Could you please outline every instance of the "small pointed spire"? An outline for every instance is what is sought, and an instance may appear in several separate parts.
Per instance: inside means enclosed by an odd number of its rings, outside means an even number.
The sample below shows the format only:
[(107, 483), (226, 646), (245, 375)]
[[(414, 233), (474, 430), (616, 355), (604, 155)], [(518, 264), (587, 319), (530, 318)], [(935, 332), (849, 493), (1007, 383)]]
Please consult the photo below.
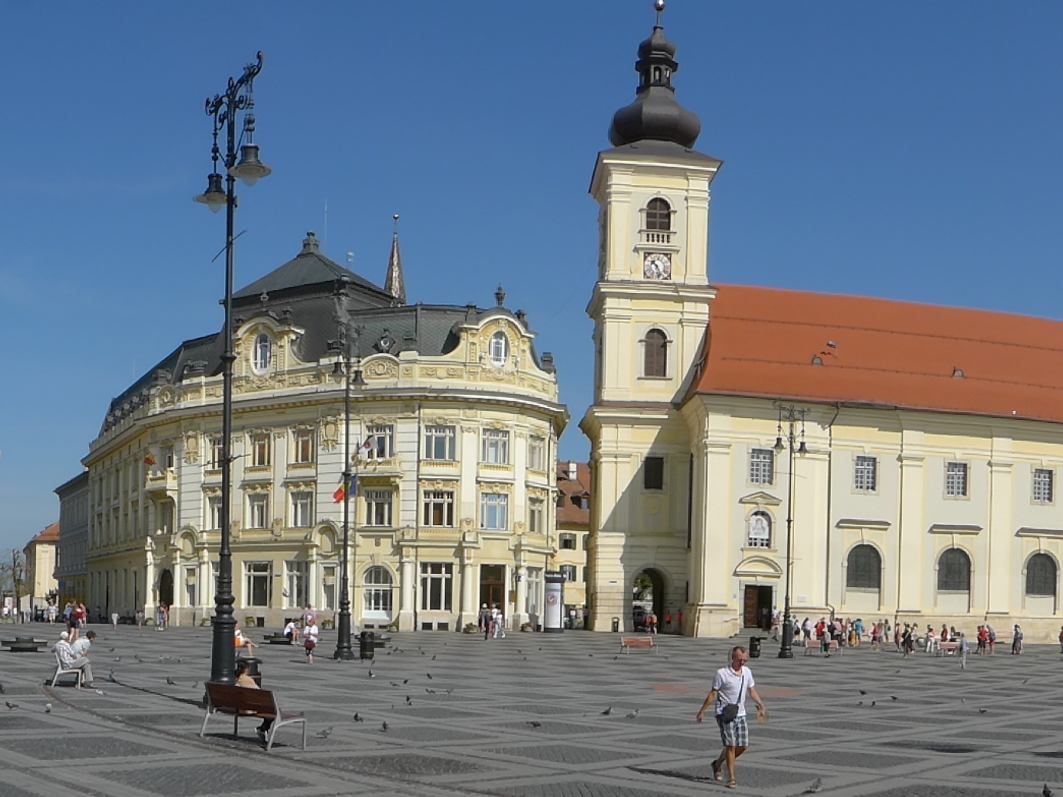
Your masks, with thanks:
[(393, 238), (385, 283), (385, 291), (396, 299), (398, 305), (405, 306), (407, 302), (398, 236), (398, 214), (394, 214), (394, 227)]
[(496, 289), (495, 296), (496, 302), (498, 307), (503, 307), (506, 296), (506, 294), (502, 286), (500, 284), (497, 290)]

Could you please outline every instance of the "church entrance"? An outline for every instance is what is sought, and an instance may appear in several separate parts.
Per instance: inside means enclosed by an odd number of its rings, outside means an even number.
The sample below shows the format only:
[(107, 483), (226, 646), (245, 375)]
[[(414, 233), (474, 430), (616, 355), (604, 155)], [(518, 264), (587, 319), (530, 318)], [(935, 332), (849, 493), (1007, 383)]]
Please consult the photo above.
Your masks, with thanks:
[(744, 590), (743, 626), (747, 628), (760, 628), (766, 631), (770, 630), (771, 621), (773, 589), (771, 586), (751, 585), (745, 585)]
[(173, 604), (174, 586), (173, 575), (171, 569), (166, 569), (161, 572), (159, 583), (159, 601), (160, 605), (170, 606)]

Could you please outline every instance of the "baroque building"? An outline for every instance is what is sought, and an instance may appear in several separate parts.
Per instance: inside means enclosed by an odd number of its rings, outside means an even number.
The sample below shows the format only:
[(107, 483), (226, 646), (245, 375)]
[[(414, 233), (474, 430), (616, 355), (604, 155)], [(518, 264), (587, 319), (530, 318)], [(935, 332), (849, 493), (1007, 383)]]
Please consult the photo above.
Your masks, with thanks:
[[(546, 570), (556, 545), (553, 468), (559, 436), (567, 423), (550, 354), (538, 354), (525, 313), (507, 310), (499, 287), (495, 307), (407, 304), (396, 235), (384, 289), (326, 258), (311, 232), (297, 257), (234, 294), (234, 401), (231, 521), (235, 615), (240, 622), (276, 627), (310, 603), (327, 623), (339, 604), (345, 434), (345, 383), (333, 377), (346, 356), (352, 356), (360, 377), (352, 384), (349, 423), (355, 477), (350, 496), (349, 553), (353, 620), (365, 627), (396, 627), (402, 630), (455, 630), (475, 620), (480, 602), (499, 603), (512, 624), (541, 622)], [(88, 563), (90, 603), (126, 614), (167, 604), (172, 622), (205, 624), (213, 614), (221, 500), (221, 338), (214, 334), (184, 342), (114, 401), (87, 458), (89, 502)]]
[(88, 579), (87, 569), (89, 505), (88, 472), (83, 472), (55, 489), (60, 505), (59, 535), (56, 552), (55, 575), (60, 607), (72, 600), (84, 602), (89, 606)]
[(694, 150), (701, 122), (675, 99), (676, 49), (659, 25), (639, 48), (636, 102), (616, 112), (609, 136), (614, 147), (599, 154), (590, 190), (600, 206), (599, 276), (587, 311), (594, 322), (596, 363), (594, 403), (580, 424), (592, 443), (589, 613), (594, 630), (609, 630), (613, 616), (632, 627), (632, 584), (641, 574), (650, 577), (657, 616), (680, 610), (683, 633), (699, 636), (731, 636), (788, 602), (797, 618), (829, 616), (954, 625), (969, 632), (985, 621), (1004, 633), (1020, 622), (1029, 638), (1054, 639), (1063, 620), (1059, 581), (1063, 550), (1063, 515), (1056, 478), (1063, 463), (1063, 324), (1047, 320), (883, 300), (711, 284), (708, 269), (710, 188), (723, 162)]

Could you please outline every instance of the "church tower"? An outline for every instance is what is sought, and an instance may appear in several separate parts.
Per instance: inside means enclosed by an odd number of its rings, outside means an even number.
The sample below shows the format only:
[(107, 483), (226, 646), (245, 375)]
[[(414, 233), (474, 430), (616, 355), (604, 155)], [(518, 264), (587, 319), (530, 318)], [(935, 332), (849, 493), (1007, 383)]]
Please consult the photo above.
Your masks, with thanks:
[(722, 162), (693, 150), (701, 128), (699, 117), (677, 104), (673, 78), (679, 66), (659, 19), (664, 3), (657, 0), (658, 19), (651, 36), (639, 45), (636, 68), (639, 78), (635, 101), (615, 113), (609, 134), (613, 148), (599, 153), (589, 192), (600, 205), (598, 278), (587, 312), (594, 321), (595, 400), (580, 426), (592, 442), (591, 461), (594, 485), (589, 552), (590, 580), (589, 609), (594, 630), (607, 630), (617, 617), (622, 631), (632, 628), (633, 588), (639, 574), (660, 621), (669, 613), (675, 618), (688, 598), (687, 554), (689, 530), (690, 435), (677, 411), (695, 377), (704, 342), (714, 290), (707, 281), (710, 186)]

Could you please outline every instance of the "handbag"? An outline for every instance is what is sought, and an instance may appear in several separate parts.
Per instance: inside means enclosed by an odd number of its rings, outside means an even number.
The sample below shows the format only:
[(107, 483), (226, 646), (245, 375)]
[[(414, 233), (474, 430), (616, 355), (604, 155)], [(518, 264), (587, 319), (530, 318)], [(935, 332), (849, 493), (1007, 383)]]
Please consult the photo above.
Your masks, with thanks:
[[(725, 724), (730, 724), (736, 719), (739, 713), (739, 703), (731, 703), (724, 706), (723, 710), (719, 714), (720, 721)], [(742, 701), (742, 694), (744, 686), (744, 672), (742, 678), (740, 685), (738, 700)]]

